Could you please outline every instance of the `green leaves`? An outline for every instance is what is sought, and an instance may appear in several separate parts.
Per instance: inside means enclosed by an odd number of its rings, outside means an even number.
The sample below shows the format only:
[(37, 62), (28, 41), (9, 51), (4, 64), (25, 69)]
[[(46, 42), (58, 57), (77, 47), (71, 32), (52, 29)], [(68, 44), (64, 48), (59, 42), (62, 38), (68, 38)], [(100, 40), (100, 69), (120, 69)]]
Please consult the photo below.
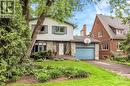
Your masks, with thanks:
[(27, 26), (25, 21), (21, 13), (20, 6), (17, 2), (16, 6), (17, 10), (16, 9), (17, 14), (15, 15), (14, 16), (14, 17), (9, 19), (5, 18), (0, 18), (0, 82), (4, 82), (8, 80), (13, 79), (13, 80), (17, 79), (22, 72), (19, 68), (20, 68), (19, 63), (23, 63), (24, 59), (25, 61), (26, 55), (28, 44), (29, 40), (30, 42), (31, 35), (31, 31)]
[(122, 19), (122, 20), (125, 24), (129, 24), (130, 18), (130, 3), (127, 3), (127, 0), (110, 0), (109, 3), (111, 7), (111, 13), (114, 13), (118, 18)]
[(41, 15), (39, 14), (46, 13), (46, 17), (47, 16), (51, 17), (57, 20), (64, 21), (71, 17), (74, 11), (78, 10), (78, 11), (82, 9), (84, 5), (85, 5), (90, 2), (92, 1), (90, 0), (54, 0), (54, 2), (52, 2), (52, 5), (48, 7), (49, 6), (46, 6), (47, 1), (50, 1), (48, 0), (31, 0), (30, 3), (31, 7), (30, 5), (31, 9), (31, 14), (36, 17), (38, 17)]

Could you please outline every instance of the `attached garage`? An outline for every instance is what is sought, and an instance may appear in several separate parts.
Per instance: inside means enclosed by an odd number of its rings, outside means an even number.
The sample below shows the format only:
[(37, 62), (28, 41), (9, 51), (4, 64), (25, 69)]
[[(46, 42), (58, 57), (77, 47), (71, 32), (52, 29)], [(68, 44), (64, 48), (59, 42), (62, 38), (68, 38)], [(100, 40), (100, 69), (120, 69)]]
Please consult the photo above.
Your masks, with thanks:
[(76, 57), (77, 59), (81, 59), (94, 60), (95, 58), (95, 49), (94, 44), (87, 44), (81, 43), (77, 43), (76, 46)]
[[(76, 59), (85, 60), (98, 60), (99, 58), (99, 41), (89, 37), (76, 36), (74, 37), (75, 41), (74, 39), (76, 46), (75, 53), (75, 57)], [(84, 43), (84, 39), (86, 39), (86, 38), (91, 40), (91, 42), (89, 43)]]

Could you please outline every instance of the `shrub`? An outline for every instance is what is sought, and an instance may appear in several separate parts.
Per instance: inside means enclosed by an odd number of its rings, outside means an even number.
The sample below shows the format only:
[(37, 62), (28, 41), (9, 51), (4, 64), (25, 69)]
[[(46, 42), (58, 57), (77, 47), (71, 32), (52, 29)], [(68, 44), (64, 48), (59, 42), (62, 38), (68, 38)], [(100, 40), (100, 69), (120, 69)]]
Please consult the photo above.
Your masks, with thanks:
[(59, 77), (62, 76), (62, 72), (57, 69), (51, 69), (53, 70), (49, 70), (48, 73), (50, 75), (51, 79), (54, 79)]
[(83, 70), (81, 70), (74, 68), (68, 67), (64, 69), (63, 72), (66, 77), (71, 78), (82, 78), (90, 76), (89, 75), (89, 73)]
[(35, 73), (37, 74), (35, 75), (37, 79), (41, 82), (45, 82), (49, 80), (50, 78), (51, 77), (47, 74), (43, 72), (37, 72), (39, 73)]
[(77, 70), (77, 74), (76, 77), (78, 78), (82, 78), (90, 76), (89, 75), (89, 73), (83, 70)]
[(38, 62), (43, 62), (43, 59), (37, 59), (39, 60), (35, 60)]
[(124, 62), (128, 61), (128, 57), (125, 56), (120, 53), (114, 52), (113, 52), (111, 56), (111, 60), (112, 60), (120, 62)]
[(67, 67), (62, 70), (62, 71), (66, 77), (70, 77), (73, 73), (74, 75), (74, 68), (70, 67)]
[(33, 55), (29, 56), (35, 60), (42, 59), (53, 59), (53, 56), (51, 51), (49, 50), (50, 51), (45, 51), (32, 53), (32, 54)]

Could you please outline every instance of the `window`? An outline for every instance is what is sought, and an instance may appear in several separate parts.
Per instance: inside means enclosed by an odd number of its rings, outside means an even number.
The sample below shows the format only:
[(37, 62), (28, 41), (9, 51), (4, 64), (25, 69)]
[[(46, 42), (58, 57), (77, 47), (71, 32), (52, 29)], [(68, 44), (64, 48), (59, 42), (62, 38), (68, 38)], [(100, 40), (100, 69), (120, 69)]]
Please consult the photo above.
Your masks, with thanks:
[(103, 36), (103, 32), (101, 31), (102, 32), (98, 32), (98, 37), (102, 37)]
[(108, 50), (109, 48), (108, 42), (104, 42), (103, 44), (102, 42), (102, 50)]
[[(40, 34), (44, 34), (48, 33), (48, 26), (47, 25), (43, 25), (41, 30), (40, 33)], [(33, 31), (36, 25), (32, 25), (32, 31)]]
[(55, 34), (62, 35), (67, 34), (67, 28), (63, 26), (52, 26), (52, 33)]
[(120, 50), (121, 43), (119, 42), (117, 42), (117, 51), (121, 51), (121, 48)]
[(116, 32), (118, 34), (123, 35), (124, 33), (124, 31), (122, 30), (117, 29)]
[(44, 34), (48, 33), (48, 26), (47, 25), (43, 25), (42, 30), (41, 28), (40, 34)]
[(35, 43), (34, 47), (33, 48), (33, 52), (47, 51), (46, 50), (46, 46), (47, 48), (46, 43), (42, 42), (38, 43)]

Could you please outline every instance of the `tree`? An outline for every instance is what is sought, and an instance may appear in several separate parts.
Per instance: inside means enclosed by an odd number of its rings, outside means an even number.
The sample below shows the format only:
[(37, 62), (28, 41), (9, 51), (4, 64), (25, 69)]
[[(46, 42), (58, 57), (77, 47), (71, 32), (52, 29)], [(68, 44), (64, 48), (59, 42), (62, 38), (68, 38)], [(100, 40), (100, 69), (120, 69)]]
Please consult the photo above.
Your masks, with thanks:
[(23, 71), (20, 70), (20, 72), (16, 71), (21, 67), (24, 67), (20, 65), (26, 61), (27, 61), (26, 56), (27, 48), (30, 38), (31, 40), (30, 34), (31, 36), (31, 31), (28, 27), (26, 23), (22, 14), (20, 5), (17, 3), (16, 2), (16, 7), (17, 11), (16, 9), (17, 14), (15, 14), (13, 18), (0, 18), (0, 86), (4, 86), (2, 84), (2, 82), (4, 82), (11, 79), (17, 79), (15, 78), (19, 76), (18, 72), (19, 73)]
[[(123, 23), (128, 24), (130, 27), (130, 6), (129, 8), (130, 4), (130, 3), (127, 2), (127, 0), (110, 0), (110, 2), (109, 2), (111, 6), (111, 12), (114, 12), (116, 16), (117, 17), (121, 19)], [(123, 49), (123, 50), (128, 52), (130, 55), (130, 32), (128, 32), (128, 33), (125, 40), (121, 42), (121, 46), (120, 44), (121, 49)]]
[(111, 13), (114, 13), (116, 16), (117, 17), (121, 19), (125, 24), (129, 24), (130, 26), (130, 3), (127, 2), (127, 0), (110, 0), (109, 3), (111, 7)]
[[(37, 37), (37, 35), (40, 31), (42, 27), (42, 23), (44, 22), (46, 16), (52, 17), (52, 18), (57, 20), (59, 21), (63, 21), (67, 19), (72, 16), (73, 11), (78, 10), (80, 10), (83, 6), (84, 5), (88, 3), (89, 2), (95, 1), (93, 0), (30, 0), (30, 3), (29, 0), (20, 0), (21, 6), (22, 4), (23, 16), (25, 16), (26, 21), (28, 24), (29, 20), (28, 21), (29, 17), (29, 9), (31, 9), (32, 13), (32, 15), (34, 15), (38, 18), (37, 23), (32, 34), (32, 39), (29, 45), (27, 55), (30, 56), (31, 52)], [(32, 9), (30, 5), (29, 7), (29, 2), (31, 6), (32, 5), (36, 5), (36, 8)], [(97, 0), (99, 1), (101, 0)]]

